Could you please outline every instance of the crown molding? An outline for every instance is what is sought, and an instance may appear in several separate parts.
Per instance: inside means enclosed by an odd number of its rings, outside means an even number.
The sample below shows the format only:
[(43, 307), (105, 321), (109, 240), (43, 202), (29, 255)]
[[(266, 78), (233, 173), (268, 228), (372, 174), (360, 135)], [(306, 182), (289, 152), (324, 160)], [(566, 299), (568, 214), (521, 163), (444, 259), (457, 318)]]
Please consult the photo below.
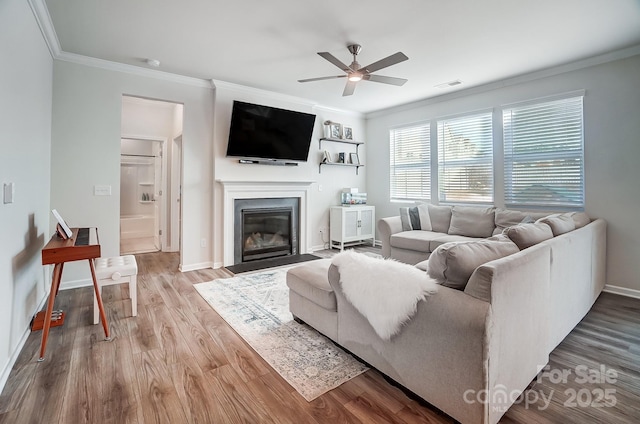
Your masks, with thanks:
[(365, 119), (375, 118), (389, 114), (410, 110), (415, 108), (429, 105), (490, 91), (505, 87), (524, 83), (549, 77), (598, 65), (635, 56), (640, 54), (640, 45), (635, 45), (630, 47), (610, 52), (573, 62), (520, 75), (460, 90), (454, 92), (427, 98), (404, 104), (374, 111), (365, 114)]
[(254, 95), (260, 95), (274, 99), (294, 103), (313, 108), (315, 110), (351, 116), (359, 118), (363, 118), (364, 114), (360, 112), (334, 108), (322, 105), (312, 100), (295, 96), (288, 95), (258, 88), (232, 83), (220, 80), (212, 79), (211, 83), (216, 89), (220, 89), (234, 91), (240, 93)]
[(242, 85), (225, 81), (215, 79), (211, 79), (211, 85), (217, 89), (233, 91), (240, 93), (255, 95), (260, 95), (274, 99), (298, 104), (310, 107), (315, 107), (318, 102), (308, 99), (280, 93), (254, 87)]
[(213, 88), (210, 81), (208, 80), (180, 75), (153, 69), (149, 69), (133, 65), (121, 63), (62, 51), (55, 59), (62, 61), (108, 70), (125, 73), (172, 82), (204, 88)]
[(61, 46), (54, 28), (52, 22), (49, 12), (44, 0), (28, 0), (29, 5), (31, 8), (37, 23), (40, 29), (51, 55), (55, 59), (61, 52)]

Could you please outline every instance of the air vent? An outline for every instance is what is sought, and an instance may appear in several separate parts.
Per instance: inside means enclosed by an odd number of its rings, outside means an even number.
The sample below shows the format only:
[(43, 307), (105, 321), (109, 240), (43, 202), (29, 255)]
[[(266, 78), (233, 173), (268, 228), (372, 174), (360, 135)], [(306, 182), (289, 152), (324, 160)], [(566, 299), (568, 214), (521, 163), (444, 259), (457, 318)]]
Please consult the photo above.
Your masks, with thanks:
[(454, 80), (452, 81), (451, 81), (439, 84), (434, 86), (434, 87), (439, 88), (447, 88), (456, 86), (462, 84), (462, 81), (458, 80)]

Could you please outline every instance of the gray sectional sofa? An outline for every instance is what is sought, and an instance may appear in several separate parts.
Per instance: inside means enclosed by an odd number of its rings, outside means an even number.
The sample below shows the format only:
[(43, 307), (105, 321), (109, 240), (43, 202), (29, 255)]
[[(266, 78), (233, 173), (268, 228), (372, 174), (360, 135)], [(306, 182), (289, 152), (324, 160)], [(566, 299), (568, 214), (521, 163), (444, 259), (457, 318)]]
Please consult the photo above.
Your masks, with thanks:
[[(340, 269), (327, 259), (304, 264), (290, 270), (286, 279), (290, 289), (290, 309), (294, 316), (315, 328), (380, 371), (455, 419), (463, 423), (496, 423), (547, 363), (551, 352), (587, 313), (605, 285), (606, 224), (602, 219), (588, 220), (585, 214), (556, 215), (536, 223), (528, 223), (535, 217), (525, 213), (521, 220), (516, 213), (493, 211), (494, 229), (485, 228), (473, 230), (473, 236), (448, 233), (463, 232), (467, 222), (489, 222), (476, 219), (478, 214), (491, 214), (487, 211), (452, 210), (448, 230), (441, 233), (438, 211), (431, 215), (434, 224), (430, 230), (402, 230), (401, 218), (383, 219), (379, 225), (385, 254), (421, 267), (443, 284), (436, 293), (419, 302), (416, 313), (403, 327), (400, 333), (388, 340), (381, 339), (368, 322), (345, 297), (342, 291)], [(447, 243), (443, 240), (451, 235), (463, 243)], [(508, 217), (519, 222), (502, 228)], [(478, 237), (479, 230), (489, 237)]]

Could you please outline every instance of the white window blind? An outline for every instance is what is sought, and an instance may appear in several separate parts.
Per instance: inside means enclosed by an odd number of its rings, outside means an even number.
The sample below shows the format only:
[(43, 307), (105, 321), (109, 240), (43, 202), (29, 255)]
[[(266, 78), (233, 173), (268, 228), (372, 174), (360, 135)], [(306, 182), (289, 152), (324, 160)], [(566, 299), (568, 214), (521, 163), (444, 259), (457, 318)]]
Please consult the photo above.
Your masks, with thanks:
[(430, 198), (430, 125), (426, 123), (407, 127), (392, 129), (390, 133), (390, 199), (403, 201), (412, 200), (426, 200)]
[(505, 109), (503, 113), (505, 164), (505, 204), (510, 205), (558, 206), (579, 208), (584, 206), (584, 162), (583, 139), (583, 96)]
[(485, 203), (493, 203), (493, 156), (492, 113), (486, 113), (438, 121), (438, 152), (439, 198), (440, 202)]

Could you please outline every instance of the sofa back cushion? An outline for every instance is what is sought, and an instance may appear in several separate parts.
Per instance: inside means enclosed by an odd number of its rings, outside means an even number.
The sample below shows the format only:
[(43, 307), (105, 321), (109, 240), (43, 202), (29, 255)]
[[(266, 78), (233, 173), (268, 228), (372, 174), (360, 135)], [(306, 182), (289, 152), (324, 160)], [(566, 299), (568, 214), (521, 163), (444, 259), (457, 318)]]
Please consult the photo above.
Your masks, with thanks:
[(553, 238), (553, 233), (549, 225), (541, 222), (530, 223), (513, 226), (504, 230), (504, 234), (517, 245), (520, 250), (522, 250), (548, 239)]
[(553, 236), (557, 236), (574, 230), (576, 227), (575, 221), (573, 219), (569, 214), (555, 214), (541, 219), (537, 222), (545, 223), (552, 229)]
[(432, 231), (431, 223), (427, 204), (422, 204), (412, 207), (400, 207), (400, 215), (403, 231), (420, 230)]
[(583, 227), (591, 222), (590, 218), (586, 212), (571, 212), (569, 214), (573, 220), (574, 220), (576, 229), (582, 228)]
[(541, 218), (544, 218), (550, 214), (546, 212), (531, 212), (505, 209), (501, 208), (497, 208), (495, 211), (495, 229), (493, 233), (495, 235), (500, 234), (507, 228), (515, 225), (527, 223), (532, 223)]
[(452, 242), (441, 245), (430, 255), (427, 268), (429, 276), (445, 286), (457, 289), (463, 290), (472, 274), (477, 267), (490, 261), (504, 257), (519, 251), (518, 247), (506, 236), (499, 235), (488, 239), (471, 242)]
[(428, 204), (428, 211), (430, 218), (432, 229), (432, 231), (436, 232), (447, 233), (449, 228), (452, 214), (452, 208), (449, 206), (440, 206), (436, 205)]
[(489, 208), (454, 206), (453, 205), (450, 225), (448, 230), (448, 234), (455, 235), (461, 235), (473, 237), (490, 237), (495, 227), (495, 208)]

